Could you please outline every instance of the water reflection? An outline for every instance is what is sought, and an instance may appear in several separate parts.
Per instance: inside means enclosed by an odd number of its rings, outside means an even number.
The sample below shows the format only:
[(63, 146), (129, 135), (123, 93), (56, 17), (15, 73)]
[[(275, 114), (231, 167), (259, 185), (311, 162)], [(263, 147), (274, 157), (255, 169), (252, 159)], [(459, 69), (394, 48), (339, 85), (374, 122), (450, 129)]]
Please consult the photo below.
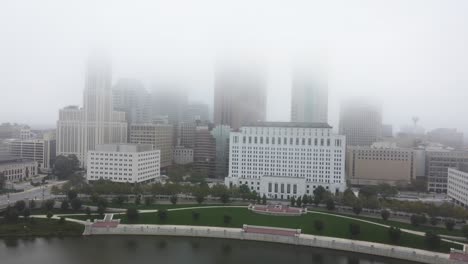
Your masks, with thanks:
[(5, 246), (9, 248), (17, 248), (19, 244), (19, 239), (17, 238), (11, 237), (13, 238), (5, 238), (4, 241)]

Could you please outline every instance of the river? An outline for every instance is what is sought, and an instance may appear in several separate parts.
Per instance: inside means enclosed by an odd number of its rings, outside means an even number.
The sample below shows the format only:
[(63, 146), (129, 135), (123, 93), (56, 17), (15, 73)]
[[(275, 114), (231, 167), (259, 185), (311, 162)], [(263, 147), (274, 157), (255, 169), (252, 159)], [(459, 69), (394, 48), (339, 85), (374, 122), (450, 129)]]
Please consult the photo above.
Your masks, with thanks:
[(341, 264), (411, 264), (411, 262), (343, 252), (306, 247), (279, 244), (248, 241), (228, 240), (200, 238), (161, 237), (141, 236), (95, 236), (93, 237), (41, 238), (23, 239), (0, 239), (0, 264), (7, 264), (139, 264), (154, 263), (171, 264), (187, 263), (196, 264), (248, 264), (252, 263), (259, 264)]

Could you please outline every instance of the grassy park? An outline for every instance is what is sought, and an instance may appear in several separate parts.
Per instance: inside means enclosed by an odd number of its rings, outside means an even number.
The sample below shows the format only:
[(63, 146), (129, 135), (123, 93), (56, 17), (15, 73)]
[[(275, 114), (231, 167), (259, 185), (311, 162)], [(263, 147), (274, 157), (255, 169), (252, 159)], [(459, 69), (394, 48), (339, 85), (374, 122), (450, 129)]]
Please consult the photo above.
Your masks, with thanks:
[(23, 219), (15, 223), (0, 223), (0, 237), (18, 237), (39, 236), (43, 237), (52, 236), (80, 236), (84, 230), (84, 226), (76, 223), (70, 222), (60, 222), (60, 220), (54, 219), (40, 219), (33, 218), (25, 220)]
[[(137, 222), (131, 223), (146, 224), (196, 225), (201, 226), (240, 227), (244, 224), (302, 229), (302, 233), (342, 238), (351, 238), (349, 226), (353, 224), (360, 226), (360, 233), (352, 237), (353, 239), (387, 244), (393, 244), (401, 246), (423, 249), (428, 249), (426, 245), (424, 237), (402, 232), (398, 242), (394, 243), (390, 240), (387, 228), (350, 219), (341, 218), (337, 216), (310, 213), (302, 216), (273, 216), (263, 215), (251, 212), (245, 208), (207, 208), (168, 211), (165, 219), (161, 218), (157, 213), (140, 213)], [(461, 246), (445, 242), (441, 242), (439, 247), (432, 250), (443, 252), (449, 252), (449, 248), (461, 248)], [(324, 225), (322, 230), (318, 231), (314, 224), (316, 220), (321, 221)], [(115, 215), (114, 218), (121, 218), (122, 223), (130, 223), (125, 215)], [(225, 215), (230, 215), (230, 221), (225, 222)], [(193, 212), (198, 212), (198, 218), (193, 217)]]

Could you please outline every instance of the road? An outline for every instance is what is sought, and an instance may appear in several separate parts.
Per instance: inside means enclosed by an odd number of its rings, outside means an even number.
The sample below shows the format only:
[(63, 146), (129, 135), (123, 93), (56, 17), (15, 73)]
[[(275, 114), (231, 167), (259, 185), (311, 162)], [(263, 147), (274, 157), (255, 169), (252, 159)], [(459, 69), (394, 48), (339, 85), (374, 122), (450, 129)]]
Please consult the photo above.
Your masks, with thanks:
[(0, 195), (0, 209), (6, 208), (9, 205), (13, 205), (16, 201), (23, 200), (45, 200), (55, 197), (50, 192), (52, 186), (56, 185), (60, 185), (66, 182), (64, 181), (54, 181), (56, 182), (51, 182), (45, 185), (32, 188), (25, 191), (16, 193), (12, 193)]

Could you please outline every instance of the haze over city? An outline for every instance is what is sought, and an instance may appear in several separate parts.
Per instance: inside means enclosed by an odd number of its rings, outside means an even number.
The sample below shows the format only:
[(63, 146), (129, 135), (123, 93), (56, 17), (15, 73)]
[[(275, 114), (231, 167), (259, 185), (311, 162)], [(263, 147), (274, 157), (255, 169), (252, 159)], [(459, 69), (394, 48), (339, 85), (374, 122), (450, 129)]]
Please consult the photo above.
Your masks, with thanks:
[(68, 105), (82, 105), (86, 58), (95, 50), (105, 51), (112, 57), (113, 84), (120, 78), (135, 78), (141, 80), (150, 91), (157, 82), (175, 83), (188, 91), (190, 100), (208, 103), (213, 110), (213, 86), (216, 61), (224, 56), (260, 60), (266, 67), (268, 76), (267, 121), (290, 121), (291, 71), (296, 61), (305, 59), (326, 69), (329, 87), (329, 123), (337, 129), (340, 101), (351, 96), (369, 96), (383, 104), (383, 122), (394, 125), (395, 132), (403, 125), (411, 124), (411, 116), (420, 116), (420, 125), (428, 129), (440, 127), (454, 127), (468, 133), (468, 124), (459, 118), (468, 114), (465, 101), (468, 96), (468, 53), (466, 47), (468, 43), (468, 3), (463, 1), (361, 1), (357, 4), (349, 1), (294, 1), (284, 6), (281, 1), (138, 1), (130, 3), (123, 1), (83, 1), (72, 3), (61, 1), (5, 1), (0, 11), (2, 42), (0, 67), (2, 98), (9, 98), (0, 104), (0, 122), (18, 122), (40, 127), (54, 127), (58, 114), (58, 109)]

